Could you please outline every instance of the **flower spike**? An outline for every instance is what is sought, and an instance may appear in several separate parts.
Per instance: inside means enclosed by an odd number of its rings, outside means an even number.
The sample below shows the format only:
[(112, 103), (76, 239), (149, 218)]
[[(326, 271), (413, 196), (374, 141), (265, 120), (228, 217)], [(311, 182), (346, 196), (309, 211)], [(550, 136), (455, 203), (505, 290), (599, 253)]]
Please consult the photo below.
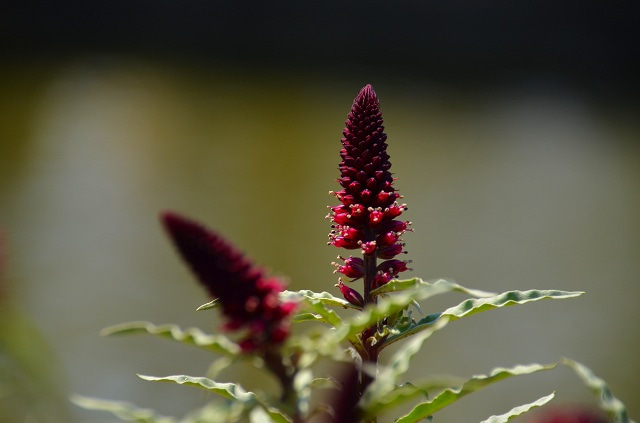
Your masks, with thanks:
[(282, 303), (279, 299), (279, 293), (284, 289), (284, 285), (278, 278), (265, 276), (263, 270), (255, 266), (226, 240), (216, 233), (193, 221), (174, 213), (168, 212), (161, 215), (162, 222), (179, 253), (211, 296), (218, 299), (222, 305), (222, 312), (227, 319), (223, 329), (232, 331), (244, 330), (247, 334), (239, 343), (244, 352), (266, 349), (270, 346), (279, 344), (286, 339), (290, 331), (290, 323), (288, 317), (295, 309), (296, 303)]
[[(395, 192), (393, 184), (395, 179), (390, 172), (391, 165), (387, 151), (387, 146), (379, 100), (371, 85), (365, 85), (355, 99), (347, 119), (341, 142), (343, 147), (340, 153), (341, 161), (339, 165), (340, 176), (337, 180), (342, 189), (331, 193), (340, 201), (341, 205), (330, 207), (331, 212), (327, 217), (333, 222), (329, 244), (341, 248), (361, 251), (363, 256), (360, 263), (353, 261), (342, 266), (337, 264), (337, 271), (355, 279), (362, 277), (364, 281), (364, 303), (376, 301), (367, 294), (373, 289), (396, 277), (398, 273), (407, 270), (406, 263), (399, 260), (394, 260), (379, 268), (376, 263), (377, 258), (390, 260), (403, 251), (404, 246), (400, 238), (408, 229), (409, 222), (396, 220), (406, 208), (405, 204), (401, 205), (396, 201), (402, 197)], [(337, 284), (341, 291), (345, 289), (344, 284)]]

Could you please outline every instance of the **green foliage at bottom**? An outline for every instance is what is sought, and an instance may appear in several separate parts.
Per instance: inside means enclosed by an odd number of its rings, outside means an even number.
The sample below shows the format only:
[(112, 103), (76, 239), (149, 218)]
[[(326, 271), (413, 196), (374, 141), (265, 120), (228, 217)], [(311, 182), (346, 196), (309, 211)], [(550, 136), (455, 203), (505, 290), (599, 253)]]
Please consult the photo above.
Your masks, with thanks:
[[(433, 399), (425, 401), (417, 405), (407, 414), (396, 421), (399, 423), (409, 423), (416, 422), (429, 416), (462, 398), (467, 395), (482, 389), (494, 383), (515, 376), (526, 375), (542, 371), (553, 369), (557, 364), (542, 365), (538, 364), (532, 364), (528, 365), (521, 365), (510, 368), (496, 368), (487, 375), (477, 375), (469, 379), (459, 386), (446, 389), (435, 395)], [(424, 385), (416, 384), (416, 389), (429, 389), (429, 385)]]
[[(409, 423), (423, 420), (472, 393), (505, 379), (553, 369), (557, 364), (533, 364), (495, 369), (486, 375), (477, 375), (470, 378), (449, 377), (398, 383), (410, 370), (411, 360), (433, 334), (443, 329), (451, 322), (483, 312), (548, 299), (564, 299), (578, 296), (583, 293), (554, 290), (511, 291), (499, 294), (469, 289), (445, 280), (427, 282), (417, 279), (392, 281), (373, 292), (378, 302), (362, 309), (328, 293), (315, 293), (308, 290), (283, 292), (281, 299), (300, 302), (293, 324), (315, 324), (312, 330), (294, 336), (268, 356), (245, 354), (232, 340), (221, 334), (207, 334), (195, 328), (182, 329), (175, 325), (157, 325), (147, 322), (134, 322), (113, 326), (102, 331), (103, 335), (148, 334), (197, 347), (218, 355), (209, 369), (210, 378), (179, 375), (160, 377), (139, 375), (143, 380), (193, 386), (215, 394), (220, 399), (178, 420), (125, 402), (101, 400), (78, 396), (72, 397), (73, 403), (88, 409), (107, 411), (126, 421), (141, 423), (201, 423), (205, 422), (302, 423), (312, 414), (313, 393), (319, 389), (344, 389), (336, 375), (315, 375), (314, 367), (321, 358), (339, 362), (366, 354), (374, 346), (379, 352), (393, 343), (406, 340), (406, 344), (390, 357), (386, 366), (363, 363), (362, 371), (372, 376), (372, 381), (359, 399), (358, 406), (367, 420), (374, 421), (376, 416), (417, 400), (421, 401), (409, 412), (398, 419), (397, 423)], [(263, 392), (248, 392), (238, 384), (217, 382), (211, 379), (232, 363), (247, 363), (275, 373), (284, 391), (292, 395), (285, 403)], [(601, 408), (607, 412), (616, 423), (633, 423), (621, 401), (614, 397), (606, 383), (585, 366), (570, 359), (563, 359), (562, 364), (572, 368), (599, 399)], [(433, 313), (415, 321), (412, 317), (413, 307), (421, 313), (419, 302), (446, 292), (460, 292), (472, 297), (439, 313)], [(553, 393), (529, 403), (517, 406), (503, 414), (489, 417), (481, 423), (500, 423), (507, 422), (535, 408), (545, 405), (555, 397)], [(338, 314), (333, 308), (350, 309), (351, 317)], [(216, 309), (216, 301), (204, 305), (199, 309)], [(336, 404), (315, 404), (321, 409), (328, 409)], [(374, 336), (362, 334), (374, 328)], [(325, 329), (318, 331), (318, 322)]]
[(219, 383), (204, 377), (194, 377), (183, 375), (160, 377), (142, 375), (138, 375), (141, 379), (149, 381), (177, 383), (177, 384), (191, 386), (207, 390), (225, 398), (231, 400), (237, 404), (242, 404), (244, 408), (250, 410), (256, 407), (262, 407), (275, 423), (290, 423), (291, 419), (281, 411), (263, 402), (255, 393), (247, 391), (237, 384), (231, 383)]

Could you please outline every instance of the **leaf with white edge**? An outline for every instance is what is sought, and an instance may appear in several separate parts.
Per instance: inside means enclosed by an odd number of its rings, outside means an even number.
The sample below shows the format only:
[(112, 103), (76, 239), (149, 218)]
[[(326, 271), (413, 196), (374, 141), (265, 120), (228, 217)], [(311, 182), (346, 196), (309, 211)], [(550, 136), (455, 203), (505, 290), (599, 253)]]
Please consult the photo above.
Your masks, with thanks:
[(279, 294), (282, 301), (305, 301), (311, 303), (319, 302), (324, 305), (356, 309), (361, 309), (361, 307), (354, 305), (343, 299), (335, 296), (325, 291), (319, 293), (309, 290), (292, 291), (286, 290)]
[(455, 282), (444, 279), (439, 279), (432, 282), (423, 280), (419, 278), (412, 278), (414, 279), (400, 280), (392, 280), (385, 284), (373, 290), (370, 295), (375, 296), (409, 290), (418, 290), (422, 288), (436, 288), (433, 295), (437, 294), (451, 292), (458, 292), (467, 294), (478, 298), (494, 296), (497, 293), (488, 292), (480, 290), (466, 288), (460, 285)]
[(210, 351), (229, 356), (237, 356), (240, 352), (240, 347), (235, 343), (223, 335), (215, 335), (207, 334), (197, 328), (191, 328), (183, 330), (175, 324), (155, 325), (153, 323), (142, 321), (137, 322), (130, 322), (112, 326), (106, 328), (101, 331), (101, 335), (106, 336), (137, 334), (148, 334), (174, 340), (181, 343), (198, 347)]
[(294, 323), (303, 322), (315, 321), (327, 323), (335, 327), (342, 323), (342, 318), (333, 310), (328, 306), (360, 309), (360, 307), (351, 304), (345, 300), (334, 296), (327, 292), (316, 293), (310, 290), (302, 290), (298, 291), (285, 291), (280, 294), (281, 301), (293, 301), (303, 304), (302, 312), (292, 318)]
[(201, 377), (195, 377), (184, 375), (178, 375), (162, 377), (158, 377), (139, 374), (137, 376), (142, 379), (147, 381), (162, 382), (168, 382), (200, 388), (213, 392), (227, 399), (238, 401), (242, 403), (253, 402), (257, 402), (257, 397), (254, 393), (246, 391), (239, 385), (232, 383), (219, 383), (207, 378)]
[(182, 385), (191, 386), (209, 391), (228, 399), (244, 404), (248, 408), (255, 406), (261, 406), (276, 423), (290, 423), (291, 419), (283, 412), (263, 402), (255, 393), (244, 390), (240, 385), (232, 383), (219, 383), (207, 378), (201, 377), (195, 377), (184, 375), (178, 375), (162, 377), (149, 376), (137, 374), (137, 376), (144, 380), (156, 382), (165, 382), (176, 383)]
[(583, 292), (575, 292), (555, 290), (529, 290), (527, 291), (510, 291), (490, 297), (475, 299), (468, 299), (455, 306), (448, 308), (444, 312), (431, 314), (426, 316), (417, 322), (413, 322), (406, 327), (400, 329), (399, 333), (389, 336), (384, 342), (383, 347), (387, 346), (411, 335), (431, 327), (435, 321), (442, 317), (449, 317), (449, 321), (453, 321), (485, 311), (516, 305), (520, 305), (535, 301), (546, 299), (563, 299), (576, 297), (583, 294)]
[(218, 298), (215, 299), (204, 304), (200, 306), (196, 309), (196, 311), (200, 311), (214, 309), (218, 308), (222, 305), (221, 304)]
[(379, 396), (377, 392), (375, 400), (370, 396), (362, 399), (361, 407), (367, 416), (375, 416), (393, 408), (403, 404), (418, 397), (425, 399), (429, 398), (428, 392), (438, 390), (438, 391), (456, 386), (462, 385), (466, 380), (465, 378), (448, 376), (444, 377), (438, 377), (416, 383), (406, 383), (397, 387), (385, 395)]
[[(363, 330), (373, 325), (383, 318), (393, 315), (405, 309), (416, 301), (423, 300), (438, 294), (457, 291), (471, 293), (484, 296), (490, 294), (482, 291), (472, 290), (466, 289), (455, 283), (444, 280), (439, 280), (434, 283), (425, 282), (418, 279), (414, 279), (407, 281), (396, 281), (402, 289), (395, 291), (395, 295), (379, 298), (377, 304), (368, 306), (359, 314), (353, 318), (336, 327), (337, 330), (329, 335), (326, 340), (329, 349), (345, 339), (353, 340), (354, 337)], [(385, 293), (384, 288), (388, 283), (379, 288), (378, 294)], [(412, 284), (413, 289), (407, 288)], [(390, 282), (392, 288), (394, 281)], [(397, 333), (394, 337), (401, 335)], [(383, 343), (386, 347), (387, 342)]]
[(600, 403), (600, 408), (606, 412), (613, 419), (614, 423), (634, 423), (628, 415), (628, 412), (624, 403), (614, 396), (609, 387), (604, 380), (595, 375), (592, 370), (583, 364), (567, 358), (563, 358), (562, 363), (572, 369), (576, 373), (598, 398)]
[(315, 314), (321, 317), (321, 321), (325, 322), (335, 327), (342, 323), (342, 319), (335, 311), (331, 309), (326, 307), (326, 305), (320, 302), (311, 302), (306, 306)]
[(397, 423), (407, 423), (416, 422), (427, 417), (453, 403), (465, 396), (471, 393), (482, 389), (496, 382), (515, 376), (525, 375), (554, 368), (557, 364), (544, 365), (536, 364), (520, 365), (509, 369), (503, 368), (496, 368), (488, 375), (480, 375), (474, 376), (458, 387), (446, 389), (438, 394), (432, 399), (421, 403), (417, 405), (407, 414), (397, 420)]
[(551, 401), (555, 395), (555, 391), (549, 395), (543, 397), (533, 402), (519, 406), (515, 407), (507, 413), (499, 415), (492, 416), (487, 419), (482, 421), (481, 423), (505, 423), (511, 420), (516, 417), (521, 415), (533, 409), (544, 405)]
[(349, 339), (352, 343), (357, 342), (356, 335), (375, 324), (380, 320), (386, 317), (403, 310), (414, 302), (413, 301), (427, 294), (423, 288), (422, 290), (412, 290), (400, 292), (396, 295), (390, 296), (383, 298), (379, 298), (378, 303), (365, 307), (362, 312), (348, 320), (344, 320), (341, 325), (337, 325), (335, 331), (328, 332), (324, 338), (322, 345), (323, 351), (330, 350), (343, 341)]
[(149, 409), (141, 408), (130, 403), (122, 401), (105, 400), (77, 395), (72, 395), (70, 399), (73, 403), (85, 409), (99, 411), (104, 411), (109, 412), (124, 421), (139, 423), (177, 423), (176, 419), (159, 415), (154, 411)]
[(447, 317), (439, 320), (430, 329), (422, 332), (417, 336), (413, 338), (401, 349), (396, 352), (391, 358), (388, 365), (380, 369), (375, 379), (369, 386), (364, 394), (360, 404), (361, 408), (371, 415), (376, 415), (381, 411), (379, 405), (385, 408), (393, 406), (388, 403), (388, 399), (390, 395), (396, 388), (396, 381), (409, 370), (410, 361), (420, 349), (424, 341), (431, 336), (431, 334), (445, 326), (448, 322)]

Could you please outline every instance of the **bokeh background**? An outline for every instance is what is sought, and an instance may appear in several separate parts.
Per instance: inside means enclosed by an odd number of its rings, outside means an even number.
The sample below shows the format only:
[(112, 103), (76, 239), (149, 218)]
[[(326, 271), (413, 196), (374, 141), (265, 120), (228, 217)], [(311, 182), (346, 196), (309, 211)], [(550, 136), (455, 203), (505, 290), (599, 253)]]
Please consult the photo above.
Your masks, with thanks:
[[(632, 2), (404, 2), (158, 2), (21, 2), (4, 8), (0, 16), (0, 261), (0, 420), (10, 422), (109, 422), (111, 415), (78, 409), (66, 401), (71, 393), (130, 401), (178, 417), (209, 398), (195, 389), (145, 383), (134, 374), (204, 374), (211, 357), (199, 351), (150, 338), (100, 338), (97, 332), (103, 327), (132, 319), (216, 329), (215, 314), (194, 310), (207, 299), (172, 250), (156, 220), (160, 210), (174, 209), (219, 230), (271, 271), (289, 278), (291, 289), (332, 290), (335, 280), (330, 263), (339, 252), (325, 244), (330, 222), (323, 219), (337, 175), (341, 130), (352, 101), (361, 86), (371, 82), (381, 99), (393, 167), (416, 232), (405, 236), (414, 275), (428, 279), (447, 276), (466, 286), (487, 290), (554, 288), (588, 292), (578, 299), (546, 302), (496, 311), (457, 322), (433, 338), (417, 358), (412, 376), (485, 373), (495, 366), (554, 361), (565, 355), (586, 363), (607, 380), (637, 419), (640, 414), (639, 306), (640, 262), (640, 123), (638, 117), (640, 6)], [(570, 370), (561, 369), (496, 385), (439, 414), (440, 422), (475, 422), (557, 390), (557, 402), (595, 402)], [(251, 387), (267, 382), (249, 371), (224, 374)], [(430, 312), (456, 303), (463, 297), (449, 296), (424, 306)]]

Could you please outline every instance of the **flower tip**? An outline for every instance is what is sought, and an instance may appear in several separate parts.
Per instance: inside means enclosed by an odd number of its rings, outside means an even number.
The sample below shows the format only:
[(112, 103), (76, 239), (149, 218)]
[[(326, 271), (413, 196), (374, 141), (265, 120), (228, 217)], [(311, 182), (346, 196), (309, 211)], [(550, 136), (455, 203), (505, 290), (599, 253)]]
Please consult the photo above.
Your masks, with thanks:
[(160, 220), (163, 225), (168, 229), (186, 221), (188, 220), (176, 212), (168, 211), (162, 211), (159, 215)]
[(174, 218), (176, 215), (174, 212), (165, 210), (166, 211), (162, 211), (159, 213), (159, 217), (160, 219), (163, 223)]
[(185, 242), (190, 243), (196, 238), (204, 237), (208, 236), (208, 230), (200, 224), (178, 213), (170, 211), (164, 211), (160, 213), (160, 220), (165, 230), (169, 235), (175, 245), (179, 247), (181, 243)]
[(368, 102), (373, 100), (373, 101), (377, 102), (377, 96), (371, 84), (366, 84), (361, 90), (356, 98), (356, 102)]

